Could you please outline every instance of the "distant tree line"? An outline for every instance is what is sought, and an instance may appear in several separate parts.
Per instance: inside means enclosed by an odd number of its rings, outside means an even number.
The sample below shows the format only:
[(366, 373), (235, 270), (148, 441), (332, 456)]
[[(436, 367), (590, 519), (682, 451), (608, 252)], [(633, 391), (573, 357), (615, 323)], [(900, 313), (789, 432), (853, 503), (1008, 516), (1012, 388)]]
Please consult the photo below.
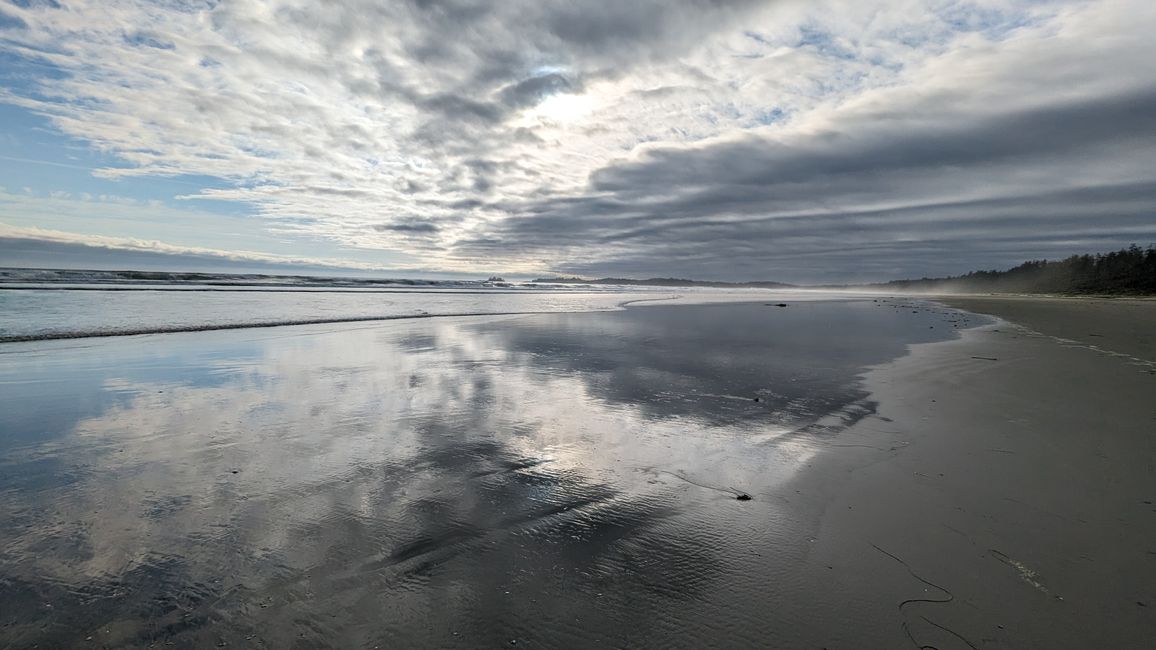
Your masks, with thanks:
[(1092, 255), (1075, 255), (1059, 261), (1039, 260), (1029, 261), (1006, 271), (975, 271), (965, 275), (942, 278), (924, 278), (916, 280), (898, 280), (875, 286), (932, 291), (956, 291), (1028, 293), (1095, 294), (1156, 294), (1156, 244), (1145, 248), (1133, 245), (1125, 249), (1109, 253)]

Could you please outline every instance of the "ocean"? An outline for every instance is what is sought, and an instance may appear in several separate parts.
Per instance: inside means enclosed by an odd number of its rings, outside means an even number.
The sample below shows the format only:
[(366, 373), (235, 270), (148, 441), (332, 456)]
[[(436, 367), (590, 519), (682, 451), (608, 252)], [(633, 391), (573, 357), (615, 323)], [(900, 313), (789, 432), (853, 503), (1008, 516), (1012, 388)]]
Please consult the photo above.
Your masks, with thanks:
[(684, 303), (754, 300), (812, 300), (829, 297), (817, 292), (798, 291), (772, 292), (750, 289), (720, 289), (554, 285), (504, 285), (446, 283), (423, 286), (350, 287), (222, 285), (192, 283), (124, 284), (68, 284), (0, 283), (0, 342), (31, 340), (258, 327), (300, 324), (383, 320), (454, 315), (511, 314), (612, 310), (633, 302), (669, 300)]

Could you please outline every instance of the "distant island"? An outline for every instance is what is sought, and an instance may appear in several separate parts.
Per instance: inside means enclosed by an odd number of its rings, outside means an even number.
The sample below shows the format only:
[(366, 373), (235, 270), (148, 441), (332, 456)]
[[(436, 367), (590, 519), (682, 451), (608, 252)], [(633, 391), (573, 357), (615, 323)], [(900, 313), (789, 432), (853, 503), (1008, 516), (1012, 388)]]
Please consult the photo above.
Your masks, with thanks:
[(539, 284), (590, 284), (613, 285), (685, 287), (747, 288), (797, 288), (797, 285), (768, 281), (730, 282), (716, 281), (707, 281), (673, 278), (658, 278), (640, 279), (618, 278), (585, 279), (577, 277), (545, 277), (530, 281)]

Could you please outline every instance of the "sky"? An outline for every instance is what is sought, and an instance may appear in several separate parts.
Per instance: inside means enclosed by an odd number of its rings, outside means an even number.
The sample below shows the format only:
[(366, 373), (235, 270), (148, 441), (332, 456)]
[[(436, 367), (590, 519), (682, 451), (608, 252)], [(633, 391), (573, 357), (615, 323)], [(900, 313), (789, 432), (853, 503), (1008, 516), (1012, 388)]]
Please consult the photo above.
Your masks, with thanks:
[(937, 276), (1156, 242), (1156, 2), (1148, 0), (504, 0), (0, 0), (0, 266), (208, 269), (317, 269), (414, 277), (560, 274), (824, 283)]

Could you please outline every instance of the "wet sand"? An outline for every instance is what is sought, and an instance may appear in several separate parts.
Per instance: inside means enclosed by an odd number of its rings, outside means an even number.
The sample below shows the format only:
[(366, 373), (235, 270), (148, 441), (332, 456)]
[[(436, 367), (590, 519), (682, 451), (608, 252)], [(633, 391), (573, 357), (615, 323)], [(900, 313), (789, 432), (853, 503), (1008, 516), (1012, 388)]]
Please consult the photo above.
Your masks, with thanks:
[(0, 641), (11, 646), (180, 647), (549, 647), (1022, 648), (1144, 647), (1156, 634), (1156, 442), (1156, 377), (1147, 363), (999, 323), (972, 328), (983, 321), (926, 303), (883, 299), (843, 303), (637, 307), (620, 312), (472, 318), (11, 344), (3, 348), (0, 471)]
[(943, 303), (969, 311), (993, 315), (1045, 334), (1156, 362), (1156, 298), (1116, 298), (1017, 296), (988, 295), (984, 296), (953, 296), (941, 298)]
[(827, 596), (799, 574), (816, 524), (814, 505), (793, 502), (787, 486), (851, 424), (871, 418), (874, 405), (858, 378), (863, 369), (901, 356), (907, 344), (949, 339), (959, 317), (928, 309), (884, 309), (869, 301), (796, 303), (785, 309), (761, 304), (637, 307), (619, 311), (510, 317), (442, 318), (369, 325), (309, 326), (5, 344), (0, 372), (0, 521), (0, 641), (15, 646), (320, 647), (747, 647), (795, 640)]
[[(912, 354), (868, 373), (865, 385), (879, 402), (878, 421), (865, 421), (846, 431), (840, 439), (876, 446), (856, 457), (827, 455), (797, 481), (802, 495), (812, 490), (824, 513), (808, 563), (812, 578), (825, 584), (837, 606), (821, 624), (869, 630), (880, 622), (902, 632), (887, 647), (932, 645), (938, 648), (1146, 648), (1156, 634), (1156, 365), (1139, 360), (1150, 344), (1128, 336), (1156, 315), (1156, 302), (1094, 301), (952, 297), (949, 304), (1018, 320), (1047, 335), (1004, 322), (965, 332), (962, 340), (914, 346)], [(841, 635), (831, 647), (855, 647), (855, 638)], [(866, 617), (852, 626), (839, 612)]]

